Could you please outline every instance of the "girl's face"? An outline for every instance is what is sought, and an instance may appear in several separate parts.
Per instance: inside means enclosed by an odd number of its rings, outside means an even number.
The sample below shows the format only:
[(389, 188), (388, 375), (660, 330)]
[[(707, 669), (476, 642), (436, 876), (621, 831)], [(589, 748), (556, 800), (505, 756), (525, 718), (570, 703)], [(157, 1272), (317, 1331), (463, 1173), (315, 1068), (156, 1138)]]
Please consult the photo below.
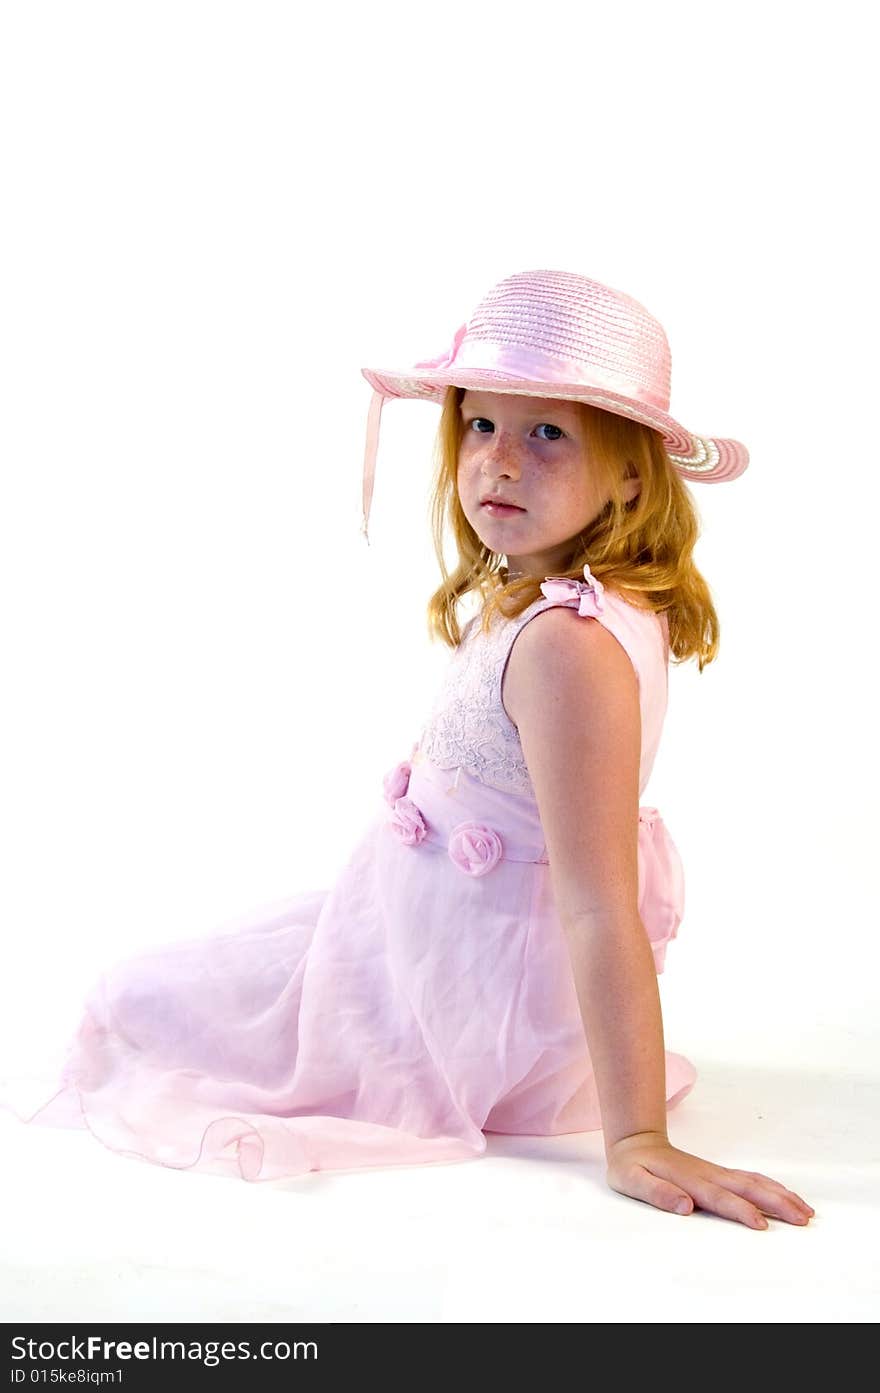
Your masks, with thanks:
[[(575, 402), (466, 390), (460, 407), (463, 429), (457, 472), (458, 493), (465, 516), (484, 544), (493, 552), (506, 555), (510, 570), (545, 577), (566, 561), (573, 541), (604, 508), (609, 499), (602, 494), (590, 469), (586, 430)], [(517, 505), (518, 512), (495, 512), (483, 502), (490, 495)], [(636, 479), (628, 482), (628, 494), (633, 497), (640, 487)]]

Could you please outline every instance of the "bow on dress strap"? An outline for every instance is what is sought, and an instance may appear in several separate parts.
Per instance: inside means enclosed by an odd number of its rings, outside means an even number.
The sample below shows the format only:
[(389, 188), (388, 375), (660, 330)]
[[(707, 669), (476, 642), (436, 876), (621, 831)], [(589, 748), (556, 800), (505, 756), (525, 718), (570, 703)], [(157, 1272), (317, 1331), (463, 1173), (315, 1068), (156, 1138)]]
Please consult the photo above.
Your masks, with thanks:
[(603, 597), (604, 586), (596, 577), (592, 576), (589, 565), (585, 564), (583, 568), (584, 581), (569, 577), (546, 577), (539, 587), (546, 598), (568, 604), (576, 602), (580, 616), (594, 616), (605, 609)]

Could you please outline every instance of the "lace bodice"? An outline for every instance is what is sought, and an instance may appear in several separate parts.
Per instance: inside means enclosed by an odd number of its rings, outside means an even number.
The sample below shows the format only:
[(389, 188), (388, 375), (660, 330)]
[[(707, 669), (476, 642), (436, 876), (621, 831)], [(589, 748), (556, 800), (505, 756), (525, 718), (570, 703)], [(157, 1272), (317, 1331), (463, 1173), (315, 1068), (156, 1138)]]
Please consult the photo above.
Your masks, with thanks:
[[(466, 627), (461, 643), (452, 658), (444, 685), (419, 740), (419, 753), (443, 769), (461, 768), (491, 786), (516, 794), (528, 794), (532, 788), (517, 730), (504, 711), (500, 696), (501, 670), (514, 635), (522, 625), (497, 615), (488, 635), (482, 635), (480, 616), (475, 616)], [(540, 604), (536, 602), (518, 619), (523, 622)]]
[(441, 689), (419, 738), (415, 759), (425, 758), (443, 770), (462, 769), (484, 783), (502, 791), (533, 798), (534, 794), (517, 729), (502, 705), (501, 688), (507, 660), (517, 634), (538, 614), (557, 605), (575, 606), (580, 614), (595, 618), (614, 633), (632, 659), (639, 682), (642, 723), (641, 793), (650, 775), (666, 709), (668, 652), (665, 626), (656, 614), (641, 610), (601, 586), (585, 568), (586, 582), (548, 576), (542, 586), (543, 595), (513, 620), (496, 613), (487, 634), (483, 633), (479, 614), (466, 625), (459, 646), (452, 655)]

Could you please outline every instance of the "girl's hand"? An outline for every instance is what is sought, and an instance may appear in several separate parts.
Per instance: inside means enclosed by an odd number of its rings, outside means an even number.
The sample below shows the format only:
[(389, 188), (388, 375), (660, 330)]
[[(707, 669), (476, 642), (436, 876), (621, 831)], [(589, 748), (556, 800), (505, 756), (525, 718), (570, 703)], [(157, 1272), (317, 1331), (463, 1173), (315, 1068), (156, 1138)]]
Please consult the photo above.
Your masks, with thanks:
[(640, 1133), (622, 1139), (608, 1148), (606, 1177), (610, 1187), (615, 1191), (667, 1211), (687, 1214), (697, 1207), (755, 1228), (767, 1228), (766, 1215), (799, 1225), (806, 1225), (816, 1212), (797, 1195), (777, 1182), (761, 1174), (725, 1168), (678, 1149), (661, 1133)]

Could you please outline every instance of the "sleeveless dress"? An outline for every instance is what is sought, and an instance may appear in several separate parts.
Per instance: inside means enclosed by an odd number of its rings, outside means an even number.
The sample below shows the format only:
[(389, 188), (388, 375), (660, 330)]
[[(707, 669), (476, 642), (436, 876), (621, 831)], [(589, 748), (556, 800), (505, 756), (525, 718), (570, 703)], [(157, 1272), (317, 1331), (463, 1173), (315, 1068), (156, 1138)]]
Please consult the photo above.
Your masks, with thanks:
[[(540, 598), (513, 620), (496, 615), (488, 635), (475, 615), (450, 660), (433, 709), (408, 757), (387, 772), (377, 793), (377, 811), (330, 890), (298, 893), (204, 937), (154, 948), (106, 969), (88, 994), (54, 1095), (26, 1117), (0, 1088), (0, 1103), (28, 1123), (88, 1129), (109, 1150), (164, 1166), (267, 1181), (314, 1170), (455, 1161), (485, 1152), (487, 1132), (548, 1135), (600, 1128), (601, 1117), (564, 931), (556, 912), (541, 822), (518, 735), (502, 703), (502, 680), (516, 635), (546, 609), (563, 604), (604, 625), (628, 652), (638, 678), (642, 731), (639, 795), (651, 774), (667, 704), (668, 632), (665, 619), (635, 607), (591, 577), (584, 581), (547, 578)], [(639, 912), (660, 971), (685, 909), (680, 855), (656, 808), (641, 806), (638, 829)], [(697, 1073), (687, 1058), (666, 1051), (666, 1099), (670, 1108), (690, 1091)]]

